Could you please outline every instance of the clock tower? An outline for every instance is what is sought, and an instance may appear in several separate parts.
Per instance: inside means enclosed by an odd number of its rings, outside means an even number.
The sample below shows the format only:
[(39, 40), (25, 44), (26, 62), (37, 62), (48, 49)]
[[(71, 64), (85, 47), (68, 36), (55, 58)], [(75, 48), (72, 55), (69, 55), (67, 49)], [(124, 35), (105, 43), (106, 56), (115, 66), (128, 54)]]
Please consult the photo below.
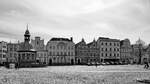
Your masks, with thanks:
[(24, 38), (24, 42), (27, 43), (25, 42), (29, 43), (30, 39), (30, 33), (28, 29), (28, 24), (27, 26), (27, 30), (25, 31)]

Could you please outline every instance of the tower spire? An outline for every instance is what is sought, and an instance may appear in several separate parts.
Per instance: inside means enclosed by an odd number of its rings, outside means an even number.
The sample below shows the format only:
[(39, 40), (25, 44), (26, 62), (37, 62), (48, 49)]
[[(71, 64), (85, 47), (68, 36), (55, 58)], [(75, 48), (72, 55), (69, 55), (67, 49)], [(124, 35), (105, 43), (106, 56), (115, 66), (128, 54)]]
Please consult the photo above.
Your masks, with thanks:
[(28, 23), (26, 27), (27, 29), (28, 31)]

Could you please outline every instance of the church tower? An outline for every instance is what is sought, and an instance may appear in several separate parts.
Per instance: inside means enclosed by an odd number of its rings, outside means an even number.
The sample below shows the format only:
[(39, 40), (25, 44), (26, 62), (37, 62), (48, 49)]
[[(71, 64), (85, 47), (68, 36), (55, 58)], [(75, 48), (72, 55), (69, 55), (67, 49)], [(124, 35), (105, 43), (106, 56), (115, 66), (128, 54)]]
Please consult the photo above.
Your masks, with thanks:
[(24, 38), (24, 42), (25, 42), (29, 43), (30, 39), (30, 33), (28, 29), (28, 24), (27, 26), (27, 30), (25, 31)]

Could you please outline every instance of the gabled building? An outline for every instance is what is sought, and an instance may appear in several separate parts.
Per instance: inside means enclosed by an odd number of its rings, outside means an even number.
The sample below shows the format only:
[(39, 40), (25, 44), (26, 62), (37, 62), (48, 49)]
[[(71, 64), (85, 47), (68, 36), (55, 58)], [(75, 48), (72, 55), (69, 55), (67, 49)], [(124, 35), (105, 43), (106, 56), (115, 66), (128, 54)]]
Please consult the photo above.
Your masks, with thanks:
[(82, 41), (81, 41), (75, 45), (75, 56), (76, 64), (87, 64), (88, 62), (88, 47), (85, 41), (84, 40), (83, 38)]
[(129, 39), (124, 39), (126, 40), (121, 40), (120, 45), (120, 58), (122, 62), (131, 63), (133, 60), (133, 56), (131, 55), (132, 51), (132, 49), (131, 44)]
[(46, 50), (43, 48), (45, 47), (44, 43), (44, 39), (42, 39), (39, 37), (35, 37), (35, 39), (31, 39), (31, 44), (35, 50), (36, 49), (38, 51), (42, 50)]
[(132, 45), (132, 50), (133, 62), (135, 63), (139, 63), (141, 61), (142, 63), (142, 56), (144, 56), (145, 52), (146, 51), (144, 46), (144, 42), (139, 38), (136, 42), (136, 43)]
[(88, 48), (88, 53), (87, 51), (88, 59), (89, 64), (90, 63), (95, 62), (93, 63), (100, 62), (100, 58), (99, 54), (101, 53), (99, 53), (100, 51), (97, 43), (94, 38), (93, 42), (87, 44)]
[(42, 64), (46, 64), (47, 66), (48, 62), (48, 51), (45, 49), (44, 40), (43, 38), (42, 41), (40, 37), (34, 37), (36, 38), (31, 40), (31, 45), (33, 46), (33, 50), (34, 48), (37, 52), (37, 57), (36, 58), (38, 62), (38, 63)]

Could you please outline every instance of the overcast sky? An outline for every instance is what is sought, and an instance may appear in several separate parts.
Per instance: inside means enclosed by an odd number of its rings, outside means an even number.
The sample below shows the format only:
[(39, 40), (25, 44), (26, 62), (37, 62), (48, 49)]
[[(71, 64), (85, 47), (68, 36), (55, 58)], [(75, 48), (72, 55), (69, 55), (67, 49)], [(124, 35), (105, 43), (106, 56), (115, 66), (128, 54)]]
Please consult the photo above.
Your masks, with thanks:
[(75, 43), (79, 42), (83, 37), (88, 42), (93, 41), (94, 37), (96, 39), (99, 37), (107, 37), (119, 39), (123, 40), (121, 39), (129, 38), (133, 44), (139, 37), (147, 43), (150, 43), (150, 0), (0, 0), (0, 40), (10, 41), (16, 41), (18, 40), (23, 41), (23, 35), (26, 29), (26, 24), (29, 24), (29, 29), (33, 39), (34, 36), (40, 36), (47, 42), (50, 38), (55, 37), (66, 37), (70, 38), (72, 36), (74, 40)]

